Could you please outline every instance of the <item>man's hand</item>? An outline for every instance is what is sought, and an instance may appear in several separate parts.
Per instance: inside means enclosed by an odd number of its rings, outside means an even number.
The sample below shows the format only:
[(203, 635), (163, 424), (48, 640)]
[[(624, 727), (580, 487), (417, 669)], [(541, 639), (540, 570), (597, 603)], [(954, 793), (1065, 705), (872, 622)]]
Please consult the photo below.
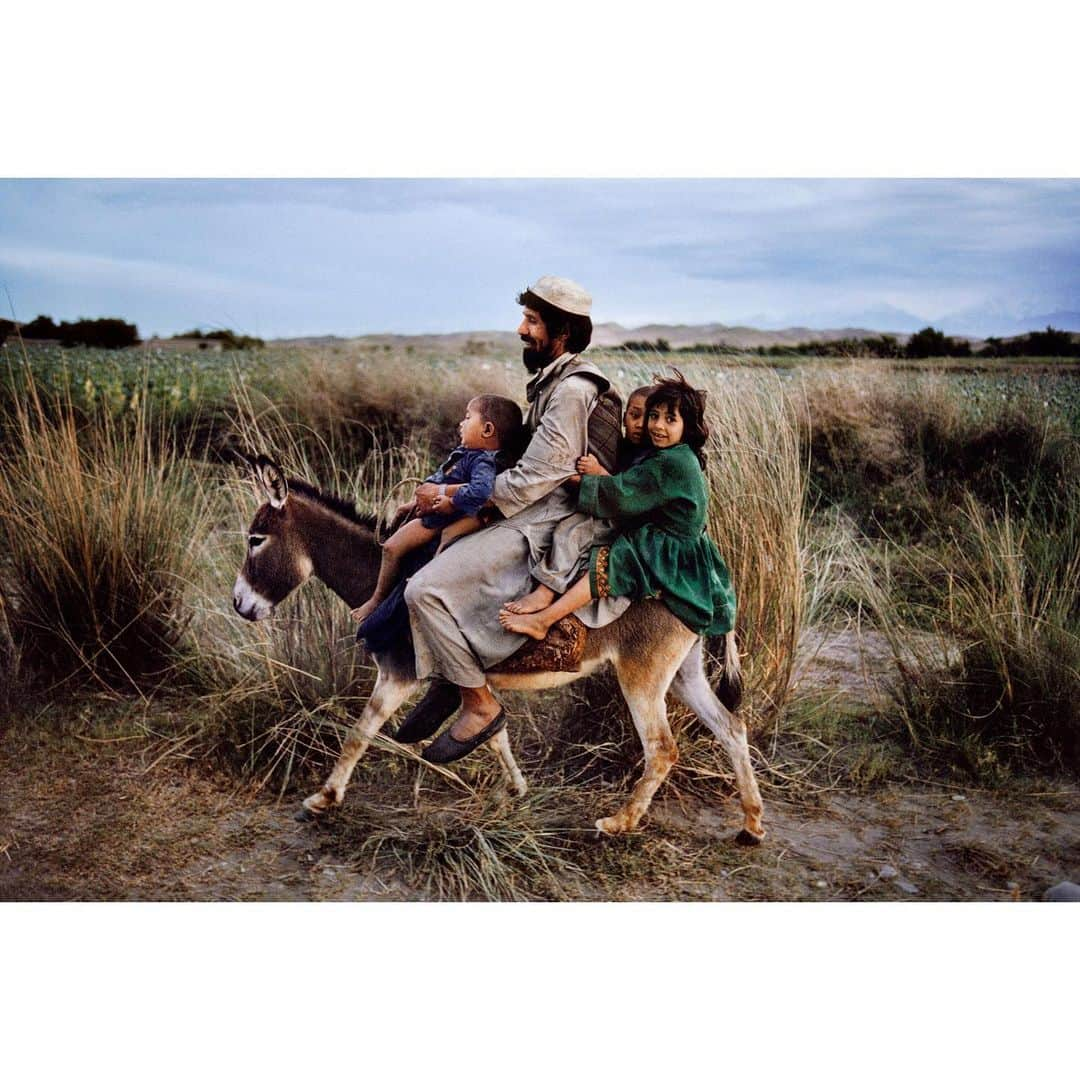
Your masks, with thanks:
[(418, 513), (425, 514), (435, 511), (439, 496), (439, 485), (432, 483), (423, 483), (417, 487), (413, 497)]

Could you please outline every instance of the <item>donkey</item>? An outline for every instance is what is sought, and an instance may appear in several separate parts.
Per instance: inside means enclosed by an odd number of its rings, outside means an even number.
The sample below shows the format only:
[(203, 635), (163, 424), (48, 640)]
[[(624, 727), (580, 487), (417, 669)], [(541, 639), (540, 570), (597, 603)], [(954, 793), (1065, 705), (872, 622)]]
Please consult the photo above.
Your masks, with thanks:
[[(691, 709), (723, 745), (734, 766), (745, 821), (735, 840), (743, 844), (758, 844), (764, 836), (761, 799), (749, 756), (745, 724), (720, 702), (705, 676), (702, 639), (688, 629), (656, 599), (633, 603), (623, 615), (608, 625), (588, 632), (580, 670), (574, 672), (488, 673), (493, 689), (538, 690), (559, 686), (587, 675), (610, 661), (644, 749), (645, 767), (626, 804), (613, 815), (594, 822), (598, 831), (612, 836), (635, 829), (656, 793), (678, 758), (677, 747), (668, 724), (665, 697), (668, 690)], [(232, 594), (236, 613), (252, 621), (264, 619), (296, 588), (315, 575), (353, 609), (373, 592), (380, 556), (373, 518), (359, 515), (352, 504), (295, 480), (288, 483), (280, 467), (262, 454), (256, 459), (246, 458), (265, 502), (257, 509), (249, 531), (246, 555)], [(373, 653), (378, 680), (359, 719), (347, 735), (339, 758), (323, 787), (303, 801), (302, 821), (341, 804), (354, 767), (380, 729), (418, 685), (412, 657), (407, 649)], [(488, 742), (512, 787), (521, 795), (527, 787), (511, 752), (505, 727)], [(720, 688), (731, 703), (739, 684), (739, 660), (732, 633), (726, 639), (724, 681)]]

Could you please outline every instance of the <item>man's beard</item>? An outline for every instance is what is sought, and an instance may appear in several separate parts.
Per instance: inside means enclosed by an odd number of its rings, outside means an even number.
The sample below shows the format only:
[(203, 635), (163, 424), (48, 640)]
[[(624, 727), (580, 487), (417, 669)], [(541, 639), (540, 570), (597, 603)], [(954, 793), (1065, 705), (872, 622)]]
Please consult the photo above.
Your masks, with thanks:
[(526, 346), (522, 350), (522, 361), (526, 369), (530, 374), (534, 374), (549, 364), (553, 358), (551, 344), (542, 349), (538, 349)]

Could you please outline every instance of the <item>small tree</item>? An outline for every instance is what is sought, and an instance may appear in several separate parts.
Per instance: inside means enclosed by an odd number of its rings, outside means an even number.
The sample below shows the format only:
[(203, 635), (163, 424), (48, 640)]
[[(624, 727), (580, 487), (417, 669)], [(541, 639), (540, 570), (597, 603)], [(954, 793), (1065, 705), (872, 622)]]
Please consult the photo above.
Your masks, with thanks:
[(927, 326), (911, 336), (906, 347), (906, 356), (910, 358), (923, 358), (949, 355), (949, 339), (941, 332), (931, 326)]
[(58, 339), (61, 335), (60, 329), (49, 316), (38, 315), (35, 319), (20, 327), (20, 333), (23, 338), (28, 340), (41, 339)]
[(1044, 332), (1032, 332), (1027, 337), (1025, 352), (1029, 355), (1036, 356), (1068, 356), (1075, 355), (1076, 351), (1070, 332), (1055, 329), (1048, 325)]
[(102, 318), (93, 320), (81, 319), (74, 323), (62, 322), (58, 330), (63, 346), (82, 345), (110, 349), (123, 348), (137, 344), (139, 340), (136, 326), (117, 318)]

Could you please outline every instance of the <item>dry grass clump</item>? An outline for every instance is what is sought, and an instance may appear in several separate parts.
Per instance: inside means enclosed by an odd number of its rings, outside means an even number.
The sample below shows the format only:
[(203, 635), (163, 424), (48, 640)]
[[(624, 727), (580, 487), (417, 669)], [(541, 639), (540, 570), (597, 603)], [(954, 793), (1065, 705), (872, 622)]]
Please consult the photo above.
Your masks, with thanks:
[(750, 712), (779, 711), (786, 700), (799, 639), (805, 618), (806, 467), (799, 445), (795, 415), (775, 375), (765, 372), (745, 379), (712, 379), (707, 384), (712, 429), (707, 449), (710, 492), (709, 531), (728, 564), (736, 590), (738, 607), (736, 634), (753, 698), (749, 703)]
[(330, 350), (302, 349), (298, 357), (280, 368), (272, 391), (279, 410), (289, 421), (304, 428), (326, 442), (351, 452), (353, 463), (374, 447), (417, 441), (431, 446), (435, 454), (444, 455), (457, 444), (457, 426), (471, 397), (489, 392), (517, 399), (520, 389), (517, 373), (510, 364), (492, 360), (466, 365), (453, 358), (416, 356), (400, 350), (390, 353), (374, 351), (371, 347), (353, 346)]
[(1064, 525), (1048, 533), (1040, 521), (1005, 510), (1001, 515), (985, 510), (970, 493), (961, 508), (966, 527), (953, 533), (939, 565), (940, 581), (928, 583), (925, 592), (934, 598), (927, 614), (936, 636), (920, 639), (900, 620), (886, 584), (868, 573), (864, 584), (867, 600), (893, 648), (899, 679), (895, 694), (910, 741), (936, 758), (988, 782), (1002, 779), (1011, 771), (1023, 768), (1080, 770), (1080, 499), (1074, 494)]
[(6, 456), (0, 467), (0, 591), (10, 636), (29, 668), (58, 682), (69, 677), (94, 679), (110, 687), (144, 687), (155, 684), (178, 663), (187, 615), (182, 602), (185, 582), (194, 574), (200, 540), (208, 525), (207, 508), (182, 449), (162, 431), (152, 431), (145, 408), (136, 404), (119, 418), (103, 412), (83, 429), (68, 400), (45, 400), (30, 377), (9, 421)]
[(902, 533), (923, 540), (958, 520), (954, 510), (966, 491), (975, 494), (984, 505), (1002, 511), (1007, 501), (1045, 511), (1065, 499), (1069, 476), (1080, 466), (1076, 442), (1060, 419), (1049, 415), (1030, 393), (1005, 397), (980, 387), (961, 389), (955, 381), (934, 373), (900, 376), (870, 365), (800, 372), (791, 392), (798, 409), (802, 443), (810, 457), (810, 494), (822, 504), (843, 506), (855, 517), (863, 531), (873, 535)]
[(358, 800), (343, 817), (343, 828), (335, 833), (333, 845), (357, 865), (381, 874), (392, 874), (409, 887), (441, 900), (559, 900), (579, 898), (586, 876), (575, 850), (575, 834), (585, 834), (587, 819), (573, 821), (573, 802), (562, 789), (536, 788), (521, 799), (511, 800), (474, 795), (441, 804), (387, 806)]
[(788, 393), (796, 408), (800, 439), (811, 461), (811, 480), (815, 494), (829, 502), (838, 501), (855, 493), (871, 491), (896, 479), (906, 470), (903, 434), (899, 416), (899, 391), (895, 382), (881, 383), (878, 372), (864, 366), (852, 366), (841, 369), (832, 368), (803, 374)]

